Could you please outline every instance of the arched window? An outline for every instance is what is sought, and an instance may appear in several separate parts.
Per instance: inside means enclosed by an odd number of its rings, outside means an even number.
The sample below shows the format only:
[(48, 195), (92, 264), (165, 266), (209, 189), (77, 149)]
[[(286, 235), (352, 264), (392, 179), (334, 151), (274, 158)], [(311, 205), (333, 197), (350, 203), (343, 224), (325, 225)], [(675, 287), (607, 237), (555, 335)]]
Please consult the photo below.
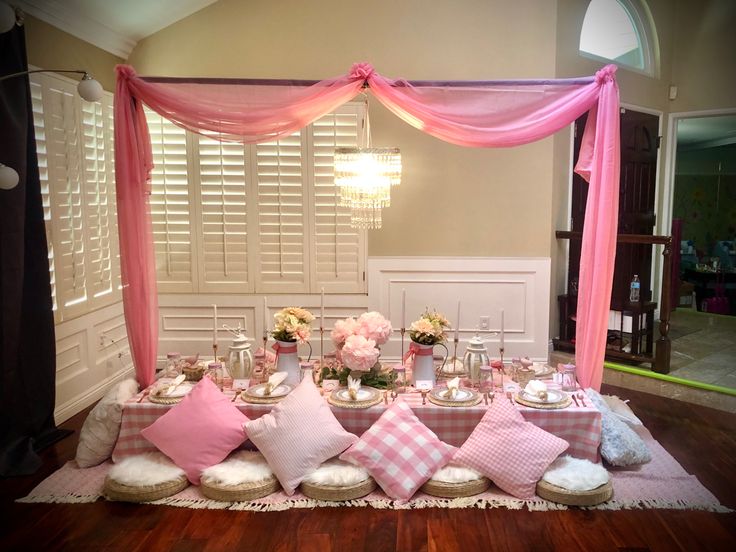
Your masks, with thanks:
[(649, 9), (643, 0), (591, 0), (585, 15), (580, 36), (579, 50), (582, 55), (596, 59), (611, 61), (618, 65), (654, 76), (658, 76), (659, 51), (656, 31)]

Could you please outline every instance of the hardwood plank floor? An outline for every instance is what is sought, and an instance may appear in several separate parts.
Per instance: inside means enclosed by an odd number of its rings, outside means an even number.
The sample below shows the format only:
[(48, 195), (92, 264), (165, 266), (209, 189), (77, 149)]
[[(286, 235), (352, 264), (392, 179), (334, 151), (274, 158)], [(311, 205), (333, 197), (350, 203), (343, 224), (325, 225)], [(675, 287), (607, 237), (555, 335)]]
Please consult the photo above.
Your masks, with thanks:
[[(259, 513), (207, 510), (115, 503), (102, 500), (92, 504), (17, 504), (12, 501), (27, 494), (35, 485), (75, 455), (78, 432), (43, 451), (44, 468), (32, 476), (0, 480), (0, 550), (146, 551), (215, 551), (224, 550), (324, 552), (436, 551), (513, 550), (613, 551), (732, 550), (736, 541), (736, 513), (724, 514), (696, 511), (664, 510), (596, 511), (575, 510), (544, 512), (513, 511), (500, 508), (483, 510), (471, 509), (376, 510), (369, 508), (328, 508)], [(602, 391), (631, 399), (632, 408), (663, 446), (727, 506), (736, 510), (736, 415), (634, 391), (605, 386)], [(79, 430), (86, 415), (86, 410), (70, 420), (61, 427)]]

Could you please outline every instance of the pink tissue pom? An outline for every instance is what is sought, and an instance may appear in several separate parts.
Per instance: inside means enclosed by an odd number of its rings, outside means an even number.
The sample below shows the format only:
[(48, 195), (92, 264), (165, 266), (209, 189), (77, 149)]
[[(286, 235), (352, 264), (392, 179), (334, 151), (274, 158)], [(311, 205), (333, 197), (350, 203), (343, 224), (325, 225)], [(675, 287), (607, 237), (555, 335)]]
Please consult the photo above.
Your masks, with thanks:
[(382, 345), (388, 341), (392, 332), (392, 327), (390, 322), (378, 312), (373, 311), (364, 313), (358, 318), (359, 329), (358, 334), (368, 339), (375, 341), (376, 345)]
[(331, 333), (331, 337), (334, 344), (339, 347), (344, 343), (348, 337), (357, 334), (359, 327), (358, 323), (354, 318), (350, 317), (336, 322), (334, 328)]
[(371, 339), (367, 339), (360, 335), (347, 336), (347, 338), (341, 352), (342, 361), (346, 366), (352, 370), (367, 371), (375, 364), (379, 356), (380, 352), (376, 347), (375, 341)]

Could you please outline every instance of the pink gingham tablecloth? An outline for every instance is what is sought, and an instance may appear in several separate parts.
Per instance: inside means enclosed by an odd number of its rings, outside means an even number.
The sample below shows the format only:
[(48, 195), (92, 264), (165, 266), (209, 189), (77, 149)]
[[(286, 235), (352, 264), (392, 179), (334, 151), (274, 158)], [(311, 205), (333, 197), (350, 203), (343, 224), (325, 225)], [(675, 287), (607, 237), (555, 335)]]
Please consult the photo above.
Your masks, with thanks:
[[(585, 407), (573, 405), (563, 409), (548, 410), (531, 408), (516, 404), (516, 406), (527, 421), (569, 442), (570, 446), (566, 453), (576, 457), (598, 462), (601, 430), (601, 413), (587, 400)], [(428, 402), (423, 406), (420, 393), (409, 393), (401, 395), (422, 422), (435, 432), (442, 441), (460, 447), (486, 412), (487, 406), (482, 403), (472, 407), (441, 407)], [(173, 406), (150, 403), (146, 397), (138, 403), (139, 394), (124, 405), (121, 429), (112, 457), (115, 462), (129, 456), (158, 450), (141, 435), (141, 430), (150, 425)], [(387, 407), (383, 403), (366, 409), (350, 409), (331, 407), (337, 419), (347, 431), (360, 435), (378, 419)], [(255, 419), (270, 411), (273, 405), (261, 405), (246, 403), (239, 399), (234, 403), (249, 419)], [(508, 400), (504, 394), (497, 393), (494, 400)]]

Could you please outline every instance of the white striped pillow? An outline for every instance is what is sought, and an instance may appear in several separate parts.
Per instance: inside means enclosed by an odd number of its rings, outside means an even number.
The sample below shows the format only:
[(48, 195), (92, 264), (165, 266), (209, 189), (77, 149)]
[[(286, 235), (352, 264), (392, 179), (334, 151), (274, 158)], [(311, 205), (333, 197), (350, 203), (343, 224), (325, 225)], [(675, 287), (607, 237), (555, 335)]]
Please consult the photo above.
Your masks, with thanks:
[(357, 436), (344, 430), (336, 418), (310, 378), (306, 378), (288, 396), (274, 407), (271, 412), (245, 424), (248, 437), (258, 448), (265, 458), (287, 494), (292, 495), (302, 480), (328, 459), (338, 455), (358, 440)]

